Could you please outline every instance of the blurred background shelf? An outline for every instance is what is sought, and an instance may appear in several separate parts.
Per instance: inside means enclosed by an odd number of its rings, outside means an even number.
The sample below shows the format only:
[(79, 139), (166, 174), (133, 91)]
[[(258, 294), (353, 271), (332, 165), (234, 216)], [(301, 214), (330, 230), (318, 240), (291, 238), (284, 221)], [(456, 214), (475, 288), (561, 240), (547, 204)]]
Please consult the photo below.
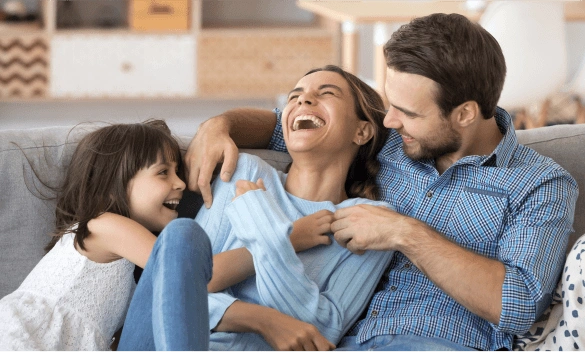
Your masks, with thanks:
[[(249, 0), (227, 1), (195, 0), (37, 0), (35, 23), (0, 22), (0, 66), (12, 72), (0, 72), (0, 101), (47, 100), (56, 99), (165, 98), (245, 99), (272, 98), (288, 92), (302, 74), (314, 67), (339, 62), (338, 30), (318, 20), (317, 16), (297, 8), (294, 2), (284, 2), (280, 0)], [(40, 75), (31, 69), (33, 61), (43, 60), (45, 71)], [(28, 44), (31, 37), (45, 48), (42, 55)], [(297, 15), (285, 15), (291, 7)]]

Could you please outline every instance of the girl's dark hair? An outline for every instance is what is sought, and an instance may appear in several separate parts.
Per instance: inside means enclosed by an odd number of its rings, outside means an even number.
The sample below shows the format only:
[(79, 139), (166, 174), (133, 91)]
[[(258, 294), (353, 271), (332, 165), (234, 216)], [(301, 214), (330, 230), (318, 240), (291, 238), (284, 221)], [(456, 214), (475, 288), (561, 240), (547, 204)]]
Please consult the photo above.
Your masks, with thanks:
[(417, 18), (399, 28), (385, 45), (384, 50), (387, 66), (397, 71), (424, 76), (436, 82), (438, 89), (435, 99), (443, 115), (447, 116), (454, 108), (467, 101), (476, 101), (479, 106), (484, 119), (494, 117), (496, 106), (503, 88), (506, 71), (504, 55), (497, 41), (489, 32), (479, 25), (458, 14), (434, 14), (428, 16)]
[[(129, 217), (129, 209), (127, 189), (128, 183), (140, 169), (149, 167), (158, 161), (167, 162), (177, 162), (181, 168), (181, 154), (178, 142), (172, 136), (170, 130), (163, 120), (149, 120), (142, 123), (126, 124), (115, 124), (100, 128), (84, 136), (77, 146), (69, 164), (63, 184), (58, 191), (56, 211), (56, 225), (51, 242), (46, 246), (47, 251), (66, 233), (72, 231), (75, 235), (75, 243), (85, 251), (84, 241), (89, 235), (88, 222), (106, 211)], [(74, 224), (78, 224), (77, 229), (71, 229)]]
[(314, 69), (305, 74), (305, 76), (320, 71), (328, 71), (338, 73), (348, 82), (355, 104), (355, 111), (359, 119), (370, 122), (373, 128), (373, 137), (366, 143), (361, 145), (356, 156), (349, 169), (345, 185), (345, 189), (348, 197), (361, 197), (375, 200), (379, 198), (379, 190), (376, 181), (377, 174), (380, 168), (380, 164), (377, 158), (377, 155), (386, 141), (388, 134), (388, 130), (384, 127), (383, 122), (385, 115), (385, 109), (383, 101), (379, 94), (367, 84), (354, 75), (334, 65), (328, 65), (321, 68)]

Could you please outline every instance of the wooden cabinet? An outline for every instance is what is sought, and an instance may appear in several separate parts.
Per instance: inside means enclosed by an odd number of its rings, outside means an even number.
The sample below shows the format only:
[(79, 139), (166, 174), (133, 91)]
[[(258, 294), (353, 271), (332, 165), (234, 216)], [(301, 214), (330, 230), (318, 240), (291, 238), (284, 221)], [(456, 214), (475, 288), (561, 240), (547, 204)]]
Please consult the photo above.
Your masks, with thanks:
[(188, 35), (139, 35), (133, 34), (105, 35), (89, 34), (85, 35), (65, 34), (53, 36), (51, 43), (51, 95), (56, 97), (190, 97), (195, 95), (195, 37)]
[(237, 30), (203, 30), (199, 37), (198, 49), (198, 82), (199, 92), (201, 96), (246, 97), (269, 97), (290, 91), (302, 75), (312, 68), (335, 62), (333, 43), (330, 32), (317, 29), (303, 29), (295, 31), (274, 29), (269, 31), (259, 29)]
[[(272, 23), (264, 18), (247, 18), (244, 22), (224, 21), (220, 12), (213, 10), (219, 6), (233, 10), (230, 6), (262, 8), (268, 6), (282, 6), (282, 0), (188, 0), (188, 29), (182, 24), (180, 30), (162, 30), (158, 27), (148, 28), (148, 21), (156, 21), (157, 16), (152, 16), (138, 28), (132, 16), (144, 18), (145, 14), (136, 12), (133, 0), (109, 0), (108, 7), (115, 3), (125, 7), (124, 16), (130, 17), (109, 29), (80, 25), (80, 21), (58, 18), (63, 11), (57, 7), (68, 3), (68, 13), (80, 13), (91, 5), (83, 0), (63, 2), (55, 0), (40, 0), (42, 5), (42, 24), (23, 32), (18, 30), (4, 31), (0, 26), (0, 100), (24, 99), (121, 98), (211, 98), (215, 99), (272, 98), (289, 91), (303, 74), (309, 69), (331, 63), (339, 65), (339, 28), (321, 26), (318, 20), (301, 23)], [(137, 0), (140, 4), (161, 2), (161, 9), (168, 0)], [(211, 22), (206, 16), (206, 10), (210, 13)], [(102, 25), (110, 22), (100, 19)], [(11, 56), (20, 56), (15, 62)]]

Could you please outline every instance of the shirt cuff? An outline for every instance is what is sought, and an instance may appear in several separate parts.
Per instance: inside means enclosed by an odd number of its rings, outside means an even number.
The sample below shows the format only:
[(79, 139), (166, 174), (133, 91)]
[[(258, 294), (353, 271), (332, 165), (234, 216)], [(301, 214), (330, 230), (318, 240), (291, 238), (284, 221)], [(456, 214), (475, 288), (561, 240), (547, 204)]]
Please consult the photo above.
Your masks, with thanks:
[(217, 326), (224, 315), (226, 310), (234, 303), (237, 299), (232, 296), (228, 294), (219, 292), (219, 293), (208, 293), (209, 317), (209, 329), (212, 330)]
[[(502, 309), (498, 326), (492, 324), (496, 329), (505, 332), (515, 334), (521, 334), (528, 330), (536, 319), (536, 308), (539, 303), (535, 302), (531, 296), (521, 275), (516, 268), (505, 265), (506, 273), (502, 289)], [(544, 304), (545, 304), (546, 296), (539, 302)]]

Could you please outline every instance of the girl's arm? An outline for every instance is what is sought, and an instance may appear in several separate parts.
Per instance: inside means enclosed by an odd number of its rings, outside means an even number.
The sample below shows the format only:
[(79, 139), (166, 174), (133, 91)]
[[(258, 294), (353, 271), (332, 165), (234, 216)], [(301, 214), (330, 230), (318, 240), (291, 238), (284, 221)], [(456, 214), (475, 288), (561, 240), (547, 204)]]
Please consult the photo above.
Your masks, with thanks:
[(332, 258), (326, 258), (322, 261), (325, 286), (320, 287), (306, 275), (304, 266), (297, 256), (288, 238), (292, 224), (269, 193), (259, 190), (255, 190), (238, 197), (225, 210), (238, 238), (243, 242), (252, 254), (256, 271), (257, 287), (262, 303), (300, 320), (315, 325), (326, 338), (334, 343), (338, 342), (366, 306), (383, 272), (390, 260), (393, 252), (368, 251), (362, 255), (355, 255), (341, 248), (337, 251), (331, 251)]
[(88, 222), (88, 228), (91, 233), (84, 242), (87, 251), (78, 250), (84, 255), (93, 261), (105, 263), (113, 261), (121, 258), (125, 258), (136, 265), (144, 268), (157, 238), (150, 231), (136, 221), (121, 215), (106, 212)]

